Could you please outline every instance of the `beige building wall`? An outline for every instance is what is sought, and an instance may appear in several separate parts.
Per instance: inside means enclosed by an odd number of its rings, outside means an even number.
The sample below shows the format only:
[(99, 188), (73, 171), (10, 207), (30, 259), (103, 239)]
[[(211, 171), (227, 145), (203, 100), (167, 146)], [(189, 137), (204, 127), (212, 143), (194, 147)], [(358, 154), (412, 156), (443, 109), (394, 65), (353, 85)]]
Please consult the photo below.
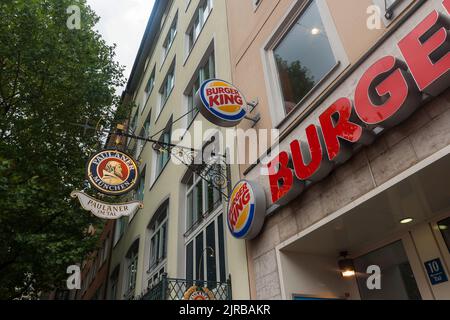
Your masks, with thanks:
[[(353, 97), (355, 86), (362, 73), (377, 59), (387, 54), (402, 57), (396, 46), (399, 39), (426, 17), (434, 7), (443, 12), (441, 1), (412, 1), (407, 3), (388, 26), (377, 30), (370, 30), (366, 27), (367, 7), (375, 3), (370, 0), (330, 0), (322, 1), (331, 17), (328, 21), (336, 33), (334, 40), (341, 45), (345, 53), (342, 68), (333, 73), (330, 80), (319, 87), (316, 93), (280, 123), (275, 122), (270, 108), (273, 93), (276, 89), (268, 84), (264, 49), (273, 36), (305, 1), (283, 0), (270, 1), (264, 0), (255, 8), (252, 1), (227, 0), (228, 10), (233, 83), (246, 95), (248, 100), (258, 99), (259, 104), (252, 114), (261, 113), (261, 120), (255, 128), (262, 129), (280, 128), (282, 138), (281, 150), (288, 150), (289, 141), (302, 136), (306, 125), (312, 123), (323, 110), (339, 97)], [(444, 94), (423, 106), (408, 120), (386, 133), (372, 145), (355, 154), (349, 162), (335, 170), (331, 175), (305, 192), (300, 197), (266, 220), (263, 230), (257, 238), (247, 242), (252, 299), (278, 299), (282, 297), (276, 247), (285, 241), (318, 222), (418, 163), (450, 145), (450, 98), (448, 90)], [(247, 164), (241, 166), (241, 177), (256, 181), (265, 188), (267, 196), (270, 200), (268, 177), (260, 175), (260, 166), (252, 167)], [(418, 9), (398, 30), (398, 24), (405, 15), (418, 5)], [(373, 47), (380, 41), (385, 41), (372, 55)], [(240, 127), (247, 129), (252, 125), (244, 121)], [(387, 35), (396, 29), (394, 35)]]
[[(153, 45), (153, 50), (147, 58), (147, 68), (136, 91), (130, 93), (135, 103), (142, 106), (140, 110), (133, 109), (132, 116), (138, 111), (137, 132), (138, 135), (150, 111), (151, 115), (151, 126), (150, 135), (163, 130), (172, 117), (174, 121), (187, 113), (187, 102), (184, 93), (203, 58), (212, 48), (215, 53), (215, 68), (216, 76), (231, 81), (231, 75), (225, 0), (212, 0), (213, 8), (190, 54), (186, 50), (186, 33), (200, 0), (175, 0), (169, 8), (159, 34)], [(126, 280), (126, 254), (133, 242), (138, 238), (139, 244), (137, 281), (134, 297), (145, 293), (148, 279), (150, 240), (147, 228), (156, 210), (169, 198), (167, 264), (166, 270), (169, 278), (185, 278), (185, 244), (184, 240), (185, 226), (185, 202), (186, 192), (182, 180), (187, 170), (186, 166), (170, 162), (156, 181), (154, 176), (155, 154), (152, 148), (152, 143), (146, 143), (139, 159), (141, 168), (146, 167), (146, 175), (144, 209), (139, 211), (132, 220), (127, 222), (127, 229), (114, 248), (111, 265), (111, 271), (120, 264), (120, 280), (119, 293), (124, 294), (123, 286)], [(225, 250), (227, 258), (227, 275), (231, 275), (234, 299), (245, 299), (249, 297), (249, 289), (245, 245), (231, 238), (224, 222), (226, 241)], [(159, 90), (171, 66), (175, 60), (175, 83), (174, 88), (163, 110), (159, 113)], [(162, 60), (163, 43), (174, 18), (178, 14), (177, 31), (174, 42), (166, 58)], [(145, 84), (155, 66), (156, 75), (154, 88), (146, 104), (142, 107)], [(187, 129), (187, 119), (183, 119), (173, 124), (172, 133), (177, 130)], [(195, 120), (202, 122), (203, 132), (214, 127), (199, 114)], [(237, 181), (238, 177), (237, 167), (233, 167), (232, 172), (233, 181)], [(195, 148), (202, 147), (202, 137), (195, 136), (197, 143)], [(193, 126), (188, 130), (193, 136)], [(226, 202), (222, 213), (225, 214)], [(159, 139), (159, 133), (154, 139)], [(131, 142), (131, 149), (135, 142)]]

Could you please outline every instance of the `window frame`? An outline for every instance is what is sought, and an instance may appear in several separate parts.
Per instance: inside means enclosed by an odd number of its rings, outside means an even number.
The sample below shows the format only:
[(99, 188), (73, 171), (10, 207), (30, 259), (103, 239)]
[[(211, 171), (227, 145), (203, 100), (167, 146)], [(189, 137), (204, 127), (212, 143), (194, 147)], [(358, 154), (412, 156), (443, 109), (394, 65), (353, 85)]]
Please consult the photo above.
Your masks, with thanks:
[[(306, 1), (296, 1), (290, 6), (273, 33), (269, 37), (265, 44), (261, 50), (265, 79), (266, 89), (268, 93), (269, 107), (273, 128), (281, 128), (289, 118), (294, 118), (309, 108), (309, 106), (336, 77), (350, 64), (345, 50), (338, 34), (328, 6), (325, 0), (308, 0)], [(291, 112), (286, 113), (283, 93), (279, 77), (274, 51), (309, 7), (313, 1), (316, 2), (329, 42), (333, 54), (335, 58), (336, 64), (296, 105)]]
[[(202, 250), (203, 257), (201, 261), (203, 266), (201, 267), (203, 272), (202, 281), (213, 281), (208, 278), (208, 261), (207, 256), (209, 252), (205, 251), (207, 247), (207, 230), (210, 225), (214, 224), (214, 233), (215, 248), (213, 248), (216, 268), (216, 278), (215, 282), (225, 282), (228, 272), (227, 246), (226, 245), (226, 227), (225, 216), (221, 207), (220, 209), (203, 221), (201, 225), (197, 228), (195, 232), (184, 238), (185, 242), (183, 247), (185, 260), (185, 278), (189, 281), (193, 281), (200, 280), (197, 274), (197, 269), (201, 260), (197, 261), (196, 242), (199, 235), (202, 234), (202, 244), (203, 252)], [(188, 256), (187, 249), (190, 244), (192, 244), (192, 275), (193, 279), (187, 279), (187, 262)], [(222, 244), (223, 248), (223, 266), (224, 270), (221, 270), (221, 261), (219, 234), (219, 219), (222, 219), (222, 224), (223, 240)], [(224, 277), (222, 280), (222, 274)]]
[[(190, 185), (186, 184), (185, 195), (185, 218), (185, 235), (187, 238), (191, 234), (197, 232), (199, 228), (205, 220), (207, 220), (209, 216), (213, 216), (222, 210), (223, 202), (223, 196), (219, 191), (219, 199), (212, 204), (212, 209), (209, 209), (208, 196), (209, 189), (208, 182), (203, 179), (194, 172), (189, 180), (192, 178), (192, 184)], [(202, 184), (201, 188), (202, 196), (202, 207), (199, 215), (196, 221), (189, 217), (189, 210), (188, 197), (192, 194), (194, 201), (194, 206), (192, 212), (196, 211), (195, 208), (196, 198), (197, 200), (196, 188), (199, 183)], [(212, 189), (218, 193), (217, 189), (212, 186)], [(213, 197), (214, 199), (214, 192)]]
[[(169, 233), (169, 218), (170, 202), (168, 198), (159, 207), (156, 211), (146, 229), (147, 231), (145, 250), (146, 253), (145, 264), (146, 275), (143, 277), (144, 287), (150, 288), (151, 286), (156, 284), (167, 268), (168, 243), (169, 239), (168, 235)], [(159, 238), (163, 227), (165, 227), (165, 236), (163, 248), (163, 256), (156, 264), (152, 264), (153, 258), (152, 259), (153, 249), (152, 240), (157, 234)], [(159, 244), (159, 248), (161, 248), (161, 241)]]
[[(149, 100), (151, 95), (153, 92), (156, 82), (156, 65), (155, 65), (150, 75), (150, 76), (145, 84), (143, 96), (142, 106), (141, 110), (141, 114), (145, 111), (148, 101)], [(151, 87), (149, 90), (149, 85), (151, 82)]]
[[(136, 250), (132, 250), (130, 253), (129, 257), (126, 258), (127, 267), (126, 269), (125, 288), (125, 292), (124, 297), (128, 299), (130, 299), (134, 294), (135, 288), (136, 290), (138, 265), (139, 258), (138, 249)], [(133, 268), (134, 265), (134, 270)]]
[[(190, 56), (205, 26), (210, 17), (214, 7), (214, 3), (213, 0), (201, 0), (197, 6), (194, 14), (186, 30), (185, 35), (185, 64)], [(197, 20), (198, 22), (198, 28), (197, 35), (195, 35), (195, 31), (197, 27)], [(207, 15), (205, 15), (206, 10), (205, 12), (204, 8), (209, 8)], [(200, 15), (202, 19), (200, 21)], [(192, 34), (192, 39), (190, 38)]]
[[(157, 118), (156, 120), (157, 122), (164, 109), (167, 103), (170, 98), (173, 91), (175, 87), (176, 75), (175, 69), (176, 65), (176, 59), (175, 57), (169, 69), (159, 90), (159, 107), (157, 111)], [(169, 79), (171, 79), (171, 84), (170, 88), (168, 88)]]
[(174, 19), (173, 19), (166, 36), (162, 45), (162, 49), (161, 68), (162, 68), (168, 56), (175, 41), (178, 31), (178, 18), (179, 20), (178, 14), (178, 10), (175, 14)]
[(199, 109), (195, 107), (195, 96), (198, 89), (194, 91), (194, 88), (197, 83), (199, 88), (201, 84), (206, 79), (204, 71), (207, 66), (210, 74), (210, 78), (215, 78), (217, 73), (216, 58), (214, 46), (214, 43), (212, 43), (196, 69), (187, 87), (184, 92), (184, 98), (186, 106), (186, 112), (189, 112), (191, 110), (197, 109), (197, 110), (187, 114), (186, 119), (187, 124), (185, 128), (189, 128), (199, 113)]

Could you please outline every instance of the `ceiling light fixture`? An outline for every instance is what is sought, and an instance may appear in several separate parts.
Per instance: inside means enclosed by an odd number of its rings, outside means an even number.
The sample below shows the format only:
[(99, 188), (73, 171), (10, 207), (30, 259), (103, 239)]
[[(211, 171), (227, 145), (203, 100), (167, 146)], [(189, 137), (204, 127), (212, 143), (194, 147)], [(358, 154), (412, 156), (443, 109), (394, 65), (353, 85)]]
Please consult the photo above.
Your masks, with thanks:
[(403, 218), (405, 219), (400, 220), (400, 224), (408, 224), (414, 221), (414, 219), (409, 217), (407, 218)]

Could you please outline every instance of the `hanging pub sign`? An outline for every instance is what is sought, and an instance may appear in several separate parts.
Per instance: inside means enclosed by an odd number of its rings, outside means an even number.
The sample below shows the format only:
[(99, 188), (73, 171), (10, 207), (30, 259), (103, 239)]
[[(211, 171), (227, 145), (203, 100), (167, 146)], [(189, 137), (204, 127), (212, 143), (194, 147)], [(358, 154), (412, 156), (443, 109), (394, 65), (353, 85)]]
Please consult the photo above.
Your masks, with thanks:
[(125, 153), (117, 150), (104, 150), (91, 157), (88, 163), (87, 170), (87, 176), (89, 181), (94, 188), (100, 192), (107, 195), (118, 196), (125, 194), (133, 190), (137, 185), (139, 178), (139, 172), (138, 167), (134, 159)]
[(136, 201), (125, 203), (117, 204), (113, 204), (100, 201), (88, 195), (83, 192), (75, 191), (71, 193), (71, 198), (78, 198), (82, 206), (85, 210), (89, 211), (96, 216), (102, 219), (112, 220), (113, 219), (118, 219), (124, 216), (130, 216), (134, 214), (139, 209), (143, 209), (143, 205), (140, 201)]
[[(116, 150), (104, 150), (97, 153), (90, 158), (87, 166), (86, 173), (89, 183), (98, 191), (106, 195), (117, 196), (123, 195), (135, 189), (139, 180), (139, 171), (135, 160), (130, 156), (123, 152)], [(107, 203), (96, 199), (83, 192), (75, 190), (71, 194), (72, 199), (77, 197), (83, 208), (100, 218), (110, 220), (133, 215), (139, 209), (143, 209), (143, 202), (135, 201), (124, 203)]]
[(227, 223), (231, 234), (238, 239), (252, 239), (257, 236), (260, 232), (265, 220), (266, 200), (265, 194), (261, 187), (255, 183), (247, 180), (242, 180), (236, 184), (231, 194), (228, 205)]
[(183, 297), (183, 300), (193, 300), (202, 301), (215, 300), (214, 294), (207, 288), (206, 287), (192, 286), (185, 293)]
[(217, 79), (211, 79), (202, 83), (195, 97), (195, 105), (199, 108), (199, 112), (208, 120), (214, 124), (223, 127), (232, 127), (238, 125), (245, 117), (247, 113), (247, 102), (240, 90), (233, 85), (223, 80)]

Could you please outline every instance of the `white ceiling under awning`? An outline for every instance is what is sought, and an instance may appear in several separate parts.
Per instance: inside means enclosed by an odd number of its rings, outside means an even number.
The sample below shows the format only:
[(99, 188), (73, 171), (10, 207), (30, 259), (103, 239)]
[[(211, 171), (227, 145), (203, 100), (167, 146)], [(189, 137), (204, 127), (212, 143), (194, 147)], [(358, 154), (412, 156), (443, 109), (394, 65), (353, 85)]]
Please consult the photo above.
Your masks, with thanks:
[[(292, 252), (300, 252), (305, 254), (339, 256), (340, 251), (347, 251), (354, 252), (402, 232), (406, 232), (416, 225), (433, 218), (450, 212), (450, 156), (449, 154), (402, 181), (342, 215), (285, 247), (281, 250)], [(400, 224), (400, 220), (408, 217), (415, 219), (412, 223), (404, 225)]]

